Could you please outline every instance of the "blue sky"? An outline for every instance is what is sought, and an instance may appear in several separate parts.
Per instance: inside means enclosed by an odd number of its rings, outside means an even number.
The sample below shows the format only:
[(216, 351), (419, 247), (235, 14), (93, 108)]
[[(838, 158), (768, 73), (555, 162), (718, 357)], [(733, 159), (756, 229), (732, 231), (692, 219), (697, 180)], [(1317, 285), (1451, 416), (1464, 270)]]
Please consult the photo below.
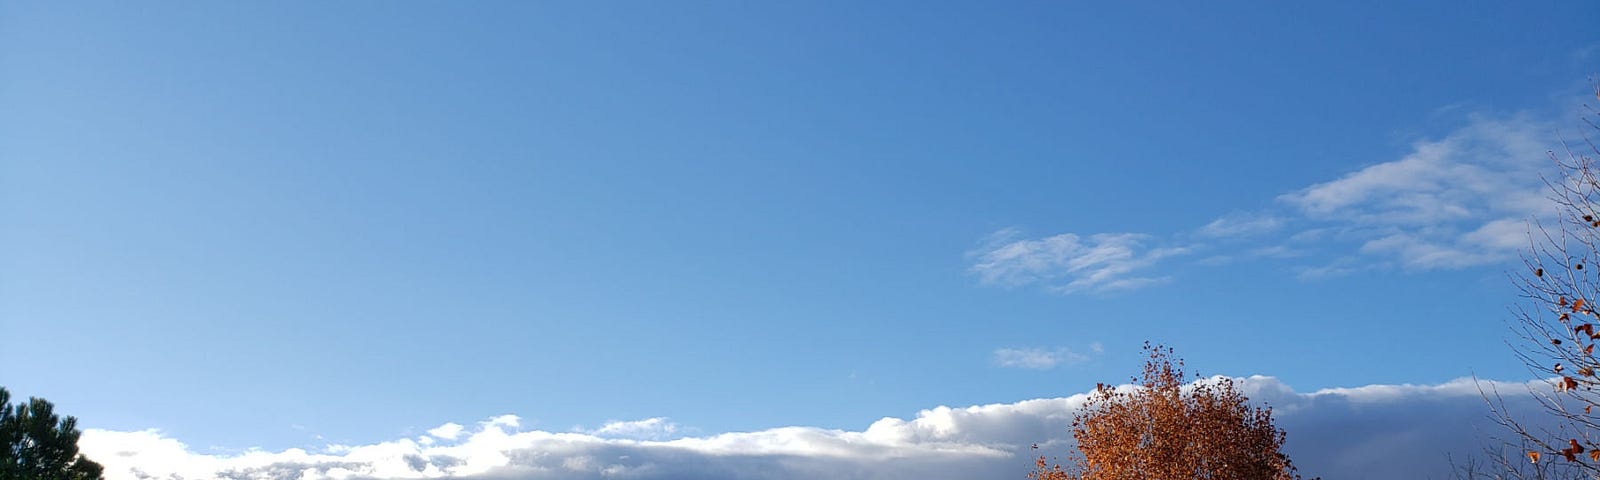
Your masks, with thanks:
[(898, 2), (613, 2), (0, 4), (0, 253), (0, 361), (10, 365), (0, 381), (18, 396), (43, 395), (95, 430), (157, 430), (204, 453), (367, 444), (514, 413), (524, 429), (591, 432), (607, 422), (669, 417), (677, 435), (702, 436), (796, 425), (857, 431), (885, 416), (912, 418), (922, 409), (1066, 396), (1137, 373), (1142, 340), (1167, 342), (1204, 374), (1270, 375), (1301, 392), (1377, 384), (1440, 384), (1467, 374), (1518, 382), (1528, 375), (1504, 346), (1518, 220), (1542, 213), (1537, 180), (1558, 133), (1575, 134), (1600, 53), (1596, 5), (1542, 2), (1533, 5), (1391, 4), (1136, 6)]

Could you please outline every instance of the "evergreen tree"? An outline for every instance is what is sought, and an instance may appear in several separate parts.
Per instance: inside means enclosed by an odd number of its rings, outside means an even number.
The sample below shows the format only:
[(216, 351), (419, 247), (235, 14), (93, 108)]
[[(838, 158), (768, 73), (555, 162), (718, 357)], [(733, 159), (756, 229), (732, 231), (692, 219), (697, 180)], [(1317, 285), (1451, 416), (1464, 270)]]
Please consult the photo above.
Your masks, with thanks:
[(71, 416), (61, 419), (53, 411), (53, 404), (41, 398), (30, 398), (27, 403), (10, 404), (10, 394), (4, 387), (0, 387), (0, 480), (101, 480), (103, 467), (78, 453), (77, 442), (81, 433), (76, 427), (76, 418)]

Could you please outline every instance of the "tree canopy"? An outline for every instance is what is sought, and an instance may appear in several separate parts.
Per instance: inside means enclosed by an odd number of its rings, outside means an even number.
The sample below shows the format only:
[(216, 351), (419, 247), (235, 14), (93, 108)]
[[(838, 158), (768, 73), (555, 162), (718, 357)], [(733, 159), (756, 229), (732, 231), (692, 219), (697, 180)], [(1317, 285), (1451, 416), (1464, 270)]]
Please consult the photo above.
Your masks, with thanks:
[(9, 391), (0, 386), (0, 480), (102, 480), (102, 467), (78, 453), (77, 442), (81, 433), (76, 427), (76, 417), (59, 418), (53, 411), (53, 404), (41, 398), (31, 398), (25, 403), (11, 404)]
[(1136, 387), (1119, 389), (1103, 384), (1098, 385), (1085, 408), (1075, 415), (1072, 427), (1078, 450), (1075, 460), (1065, 467), (1051, 464), (1042, 456), (1037, 459), (1036, 468), (1028, 477), (1034, 480), (1205, 479), (1218, 480), (1286, 480), (1299, 478), (1288, 457), (1280, 451), (1286, 433), (1273, 425), (1271, 409), (1252, 407), (1229, 379), (1223, 378), (1190, 384), (1182, 360), (1175, 357), (1171, 348), (1146, 344), (1144, 348), (1149, 355), (1141, 376), (1133, 379)]

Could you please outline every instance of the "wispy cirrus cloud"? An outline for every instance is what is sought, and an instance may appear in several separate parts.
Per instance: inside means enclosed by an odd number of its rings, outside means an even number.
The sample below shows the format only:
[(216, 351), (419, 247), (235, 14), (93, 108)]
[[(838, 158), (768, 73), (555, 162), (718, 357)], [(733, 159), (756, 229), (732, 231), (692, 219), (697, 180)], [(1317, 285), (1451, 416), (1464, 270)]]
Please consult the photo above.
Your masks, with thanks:
[(1408, 270), (1456, 269), (1504, 261), (1513, 256), (1517, 248), (1526, 244), (1526, 220), (1548, 211), (1546, 176), (1557, 175), (1546, 151), (1560, 143), (1551, 124), (1520, 115), (1505, 118), (1473, 117), (1467, 125), (1441, 138), (1416, 142), (1407, 154), (1398, 159), (1368, 166), (1334, 180), (1318, 183), (1281, 196), (1277, 199), (1320, 228), (1332, 227), (1361, 242), (1357, 251), (1371, 258), (1391, 261)]
[(1271, 214), (1236, 212), (1216, 219), (1198, 229), (1197, 233), (1202, 236), (1209, 237), (1240, 237), (1260, 235), (1276, 231), (1286, 223), (1285, 219)]
[(967, 254), (975, 261), (970, 268), (986, 284), (1007, 286), (1040, 285), (1059, 293), (1100, 292), (1133, 289), (1169, 281), (1169, 276), (1151, 272), (1151, 267), (1163, 259), (1188, 253), (1188, 247), (1150, 247), (1151, 236), (1131, 233), (1096, 234), (1085, 236), (1068, 233), (1039, 238), (1023, 238), (1019, 229), (1004, 229), (990, 235), (984, 246)]
[(1035, 285), (1058, 294), (1098, 293), (1160, 285), (1176, 277), (1173, 259), (1192, 253), (1198, 254), (1193, 263), (1216, 267), (1247, 260), (1276, 261), (1305, 281), (1376, 269), (1415, 271), (1462, 269), (1508, 261), (1528, 242), (1528, 221), (1549, 213), (1546, 179), (1559, 175), (1547, 151), (1561, 144), (1552, 123), (1524, 114), (1499, 117), (1481, 115), (1469, 117), (1464, 125), (1441, 137), (1414, 141), (1399, 158), (1370, 164), (1334, 179), (1294, 189), (1271, 200), (1270, 207), (1254, 210), (1236, 210), (1189, 229), (1161, 236), (1141, 233), (1060, 234), (1029, 238), (1013, 227), (992, 233), (981, 248), (968, 253), (970, 269), (983, 284), (1009, 287)]
[[(500, 416), (468, 426), (447, 424), (424, 435), (362, 445), (332, 445), (316, 450), (251, 451), (228, 455), (197, 453), (180, 441), (155, 430), (132, 431), (86, 430), (79, 442), (83, 453), (106, 466), (109, 480), (165, 480), (198, 479), (261, 480), (292, 478), (303, 480), (460, 478), (469, 479), (773, 479), (958, 479), (1017, 477), (1030, 466), (1036, 443), (1047, 454), (1064, 454), (1074, 448), (1069, 429), (1071, 418), (1088, 400), (1087, 392), (1065, 397), (961, 407), (934, 407), (907, 418), (885, 417), (857, 431), (795, 426), (701, 436), (672, 435), (645, 440), (594, 433), (522, 430), (516, 416)], [(1289, 433), (1285, 448), (1303, 473), (1329, 478), (1402, 479), (1450, 476), (1449, 454), (1458, 459), (1479, 452), (1482, 439), (1495, 433), (1476, 382), (1459, 380), (1433, 385), (1374, 385), (1300, 393), (1274, 377), (1254, 376), (1235, 379), (1254, 403), (1272, 405), (1278, 424)], [(1525, 389), (1551, 389), (1545, 382), (1488, 384), (1506, 395), (1506, 406), (1538, 426), (1537, 406)], [(664, 418), (607, 423), (617, 431), (663, 430)]]
[(1367, 166), (1335, 180), (1312, 185), (1279, 197), (1309, 217), (1379, 225), (1429, 225), (1499, 213), (1525, 213), (1545, 205), (1540, 173), (1551, 165), (1545, 153), (1556, 143), (1551, 126), (1523, 115), (1500, 119), (1475, 116), (1467, 124), (1442, 138), (1415, 142), (1410, 152), (1398, 159)]
[(1004, 348), (996, 349), (993, 353), (993, 363), (997, 366), (1008, 368), (1031, 369), (1043, 370), (1050, 369), (1063, 365), (1077, 365), (1090, 361), (1092, 354), (1098, 354), (1103, 352), (1103, 347), (1098, 343), (1093, 343), (1088, 353), (1080, 352), (1065, 347), (1045, 348), (1032, 347), (1028, 348)]

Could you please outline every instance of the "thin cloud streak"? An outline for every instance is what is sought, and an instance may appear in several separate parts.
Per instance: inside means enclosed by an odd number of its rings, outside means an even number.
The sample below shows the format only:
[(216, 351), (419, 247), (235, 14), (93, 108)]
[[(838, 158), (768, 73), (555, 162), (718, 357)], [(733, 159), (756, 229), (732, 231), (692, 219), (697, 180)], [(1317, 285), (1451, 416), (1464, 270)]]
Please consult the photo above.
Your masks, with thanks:
[[(1089, 354), (1080, 353), (1064, 347), (1051, 349), (1037, 348), (1003, 348), (995, 350), (993, 354), (993, 363), (999, 367), (1011, 368), (1045, 370), (1054, 368), (1060, 365), (1076, 365), (1088, 362), (1091, 358)], [(1099, 344), (1090, 347), (1093, 353), (1098, 354), (1102, 352), (1104, 348), (1096, 348)]]
[(1098, 293), (1139, 288), (1168, 281), (1170, 276), (1148, 274), (1154, 264), (1164, 259), (1189, 253), (1189, 247), (1147, 247), (1151, 236), (1131, 233), (1096, 234), (1085, 237), (1069, 233), (1034, 239), (1022, 238), (1017, 229), (1005, 229), (991, 234), (983, 247), (968, 254), (975, 261), (969, 270), (978, 275), (982, 283), (1012, 287), (1035, 284), (1043, 285), (1047, 290), (1065, 294), (1084, 292)]
[(1199, 229), (1197, 233), (1203, 236), (1228, 238), (1254, 236), (1269, 233), (1277, 230), (1284, 226), (1286, 220), (1280, 217), (1272, 215), (1245, 213), (1240, 212), (1220, 217)]

